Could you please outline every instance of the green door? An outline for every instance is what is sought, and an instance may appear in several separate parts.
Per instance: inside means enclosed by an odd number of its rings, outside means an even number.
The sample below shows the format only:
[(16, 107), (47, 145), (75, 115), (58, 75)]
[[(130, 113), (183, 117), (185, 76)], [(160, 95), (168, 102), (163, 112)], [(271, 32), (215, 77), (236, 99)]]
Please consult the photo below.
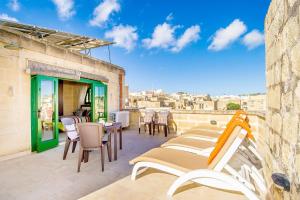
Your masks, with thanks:
[(99, 83), (93, 83), (92, 86), (92, 99), (93, 121), (97, 121), (102, 120), (107, 121), (107, 86), (103, 84)]
[(41, 152), (52, 148), (57, 146), (59, 141), (58, 130), (57, 123), (58, 125), (58, 82), (57, 78), (50, 77), (38, 75), (33, 77), (31, 83), (32, 121), (32, 151)]

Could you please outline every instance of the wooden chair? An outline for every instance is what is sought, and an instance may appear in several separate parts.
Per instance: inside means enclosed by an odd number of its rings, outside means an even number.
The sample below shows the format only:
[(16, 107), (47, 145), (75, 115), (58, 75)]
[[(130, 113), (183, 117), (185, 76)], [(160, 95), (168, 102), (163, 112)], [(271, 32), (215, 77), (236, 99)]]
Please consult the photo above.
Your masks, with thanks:
[(144, 122), (145, 118), (145, 113), (142, 113), (141, 111), (139, 118), (139, 133), (140, 135), (141, 127), (144, 127), (144, 131), (146, 132), (145, 120)]
[(169, 133), (168, 120), (169, 112), (167, 111), (162, 111), (157, 113), (157, 117), (154, 121), (153, 130), (153, 136), (155, 133), (155, 127), (157, 127), (159, 133), (160, 127), (161, 126), (163, 126), (164, 131), (165, 135), (166, 138), (168, 133)]
[(90, 151), (100, 149), (101, 161), (101, 168), (103, 172), (104, 170), (104, 146), (107, 146), (108, 156), (110, 162), (111, 160), (111, 139), (108, 139), (108, 141), (103, 141), (104, 132), (104, 128), (102, 124), (96, 123), (79, 123), (81, 124), (77, 124), (79, 136), (80, 138), (80, 148), (78, 162), (78, 167), (77, 171), (80, 172), (80, 169), (81, 163), (84, 159), (87, 163), (89, 154)]
[(155, 112), (151, 110), (146, 110), (145, 113), (144, 121), (145, 127), (148, 127), (149, 131), (150, 136), (152, 133), (152, 128), (154, 116)]
[(72, 143), (72, 153), (74, 153), (76, 148), (77, 143), (79, 140), (79, 136), (76, 130), (75, 123), (74, 125), (74, 120), (70, 118), (62, 118), (61, 121), (64, 126), (66, 134), (65, 149), (64, 147), (63, 160), (65, 160), (66, 159), (70, 144)]

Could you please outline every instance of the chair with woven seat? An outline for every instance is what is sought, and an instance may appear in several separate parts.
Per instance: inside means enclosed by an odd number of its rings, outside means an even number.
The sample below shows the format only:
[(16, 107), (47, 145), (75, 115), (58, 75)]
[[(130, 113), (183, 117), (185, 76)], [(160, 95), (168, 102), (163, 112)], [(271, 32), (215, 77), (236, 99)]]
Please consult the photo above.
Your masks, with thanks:
[(152, 134), (152, 130), (153, 120), (155, 113), (153, 110), (146, 110), (145, 112), (144, 123), (145, 127), (148, 127), (149, 132), (150, 136)]
[(66, 159), (70, 144), (72, 143), (72, 153), (74, 153), (76, 148), (77, 143), (79, 140), (79, 136), (76, 130), (75, 123), (74, 125), (74, 120), (70, 118), (62, 118), (61, 121), (64, 126), (64, 127), (66, 134), (65, 149), (64, 147), (63, 160), (65, 160)]
[(109, 138), (108, 141), (103, 141), (104, 132), (104, 128), (102, 124), (98, 123), (80, 123), (82, 124), (77, 124), (79, 136), (80, 138), (80, 148), (78, 162), (78, 170), (76, 171), (80, 172), (81, 162), (85, 159), (87, 159), (89, 152), (93, 150), (97, 150), (100, 149), (101, 161), (101, 168), (103, 172), (104, 170), (104, 157), (105, 145), (107, 148), (109, 161), (111, 161), (111, 143)]
[(157, 127), (158, 133), (162, 125), (164, 132), (166, 138), (168, 133), (169, 133), (168, 120), (169, 112), (167, 111), (162, 111), (157, 113), (157, 117), (154, 121), (153, 126), (153, 136), (155, 133), (155, 127)]
[(141, 112), (139, 118), (139, 122), (138, 120), (139, 124), (138, 122), (139, 129), (139, 133), (140, 135), (141, 127), (143, 127), (145, 132), (146, 132), (146, 127), (144, 119), (145, 121), (145, 113)]

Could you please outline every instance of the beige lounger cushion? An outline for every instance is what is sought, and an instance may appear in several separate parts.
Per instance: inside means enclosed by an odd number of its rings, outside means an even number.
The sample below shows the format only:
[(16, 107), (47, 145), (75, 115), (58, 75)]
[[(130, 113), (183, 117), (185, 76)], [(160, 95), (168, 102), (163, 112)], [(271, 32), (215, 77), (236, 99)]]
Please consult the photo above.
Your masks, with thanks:
[(161, 145), (162, 147), (175, 146), (173, 145), (177, 146), (191, 148), (196, 150), (200, 150), (215, 146), (215, 144), (216, 143), (207, 141), (194, 139), (178, 136), (180, 137), (178, 137), (171, 139), (165, 143)]
[(182, 134), (182, 135), (187, 136), (201, 136), (210, 137), (217, 138), (222, 134), (220, 133), (216, 133), (216, 130), (215, 132), (203, 130), (189, 130), (191, 131), (187, 131)]
[(220, 131), (224, 130), (224, 128), (214, 125), (206, 124), (203, 124), (199, 125), (195, 127), (191, 128), (191, 130), (209, 130), (216, 131)]
[(173, 149), (163, 148), (155, 148), (145, 153), (130, 161), (130, 164), (134, 164), (138, 162), (151, 162), (156, 163), (176, 169), (185, 172), (198, 169), (204, 169), (208, 168), (208, 166), (207, 157), (202, 156), (187, 152)]

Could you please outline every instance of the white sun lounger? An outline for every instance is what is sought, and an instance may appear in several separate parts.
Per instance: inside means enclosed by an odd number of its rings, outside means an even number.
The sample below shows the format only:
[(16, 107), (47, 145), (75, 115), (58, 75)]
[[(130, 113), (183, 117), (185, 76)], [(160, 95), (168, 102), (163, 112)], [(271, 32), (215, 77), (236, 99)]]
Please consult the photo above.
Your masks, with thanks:
[[(170, 198), (179, 187), (186, 181), (192, 181), (204, 185), (222, 189), (241, 192), (248, 198), (252, 200), (257, 200), (259, 199), (255, 193), (255, 187), (227, 163), (229, 161), (247, 135), (247, 131), (239, 127), (235, 127), (232, 134), (229, 137), (220, 151), (209, 165), (208, 162), (207, 157), (198, 155), (188, 152), (166, 148), (155, 148), (132, 160), (130, 163), (135, 165), (132, 172), (132, 180), (135, 180), (138, 171), (142, 168), (153, 168), (175, 175), (179, 177), (170, 188), (167, 194)], [(223, 172), (224, 168), (228, 173)], [(265, 190), (265, 187), (260, 190)]]

